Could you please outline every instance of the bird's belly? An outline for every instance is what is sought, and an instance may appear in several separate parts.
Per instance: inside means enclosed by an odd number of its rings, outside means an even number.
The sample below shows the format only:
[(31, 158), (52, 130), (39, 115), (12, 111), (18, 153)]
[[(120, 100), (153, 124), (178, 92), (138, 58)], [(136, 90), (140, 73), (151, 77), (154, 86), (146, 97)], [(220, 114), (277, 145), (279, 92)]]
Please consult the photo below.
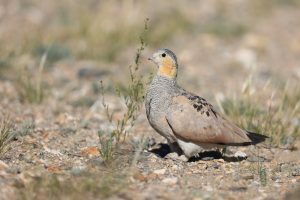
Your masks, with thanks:
[(165, 129), (164, 127), (168, 124), (164, 124), (165, 122), (165, 118), (163, 114), (161, 113), (152, 112), (151, 114), (150, 112), (149, 122), (150, 124), (153, 128), (154, 129), (161, 135), (165, 137), (167, 136), (166, 130), (163, 129)]
[(183, 151), (186, 157), (190, 158), (191, 157), (196, 156), (201, 152), (208, 150), (216, 150), (219, 146), (220, 145), (208, 144), (200, 144), (198, 145), (191, 142), (187, 142), (179, 139), (177, 141), (180, 147)]
[(154, 130), (162, 136), (166, 138), (170, 144), (176, 141), (175, 137), (172, 133), (172, 131), (169, 126), (166, 120), (165, 115), (163, 112), (160, 112), (156, 110), (150, 110), (150, 111), (148, 119), (149, 123)]

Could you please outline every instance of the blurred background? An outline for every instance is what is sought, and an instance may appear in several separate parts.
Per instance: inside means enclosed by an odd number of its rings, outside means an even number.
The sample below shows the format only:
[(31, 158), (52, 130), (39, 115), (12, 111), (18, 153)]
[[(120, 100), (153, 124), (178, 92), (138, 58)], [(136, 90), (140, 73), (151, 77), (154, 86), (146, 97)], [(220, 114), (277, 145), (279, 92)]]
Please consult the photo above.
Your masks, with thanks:
[[(122, 72), (134, 57), (136, 49), (139, 44), (139, 36), (143, 32), (145, 19), (149, 18), (149, 28), (146, 39), (147, 47), (145, 56), (149, 55), (158, 48), (170, 48), (178, 55), (180, 64), (183, 65), (181, 78), (185, 76), (194, 88), (215, 86), (228, 88), (239, 83), (254, 69), (258, 73), (256, 78), (267, 79), (271, 78), (279, 82), (284, 82), (288, 79), (299, 80), (300, 74), (299, 57), (300, 45), (300, 16), (299, 8), (300, 4), (298, 0), (279, 0), (267, 1), (255, 0), (251, 1), (235, 0), (190, 1), (184, 2), (178, 0), (171, 3), (156, 1), (137, 1), (131, 0), (123, 1), (73, 0), (50, 1), (28, 0), (1, 0), (0, 7), (0, 60), (1, 78), (5, 76), (3, 70), (10, 68), (32, 67), (40, 62), (41, 56), (47, 52), (46, 70), (67, 66), (72, 71), (76, 70), (77, 65), (87, 66), (87, 65), (113, 73), (113, 77), (122, 76)], [(146, 62), (142, 64), (150, 71), (151, 65)]]

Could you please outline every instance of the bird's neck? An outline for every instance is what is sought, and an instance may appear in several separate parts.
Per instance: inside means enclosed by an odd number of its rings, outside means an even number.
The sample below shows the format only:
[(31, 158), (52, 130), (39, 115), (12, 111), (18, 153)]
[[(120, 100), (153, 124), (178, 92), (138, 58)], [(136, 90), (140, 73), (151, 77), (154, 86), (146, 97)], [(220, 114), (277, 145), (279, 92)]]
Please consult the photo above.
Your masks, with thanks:
[(163, 76), (169, 79), (176, 80), (177, 74), (177, 64), (174, 64), (174, 63), (170, 61), (170, 63), (167, 59), (167, 61), (163, 62), (161, 66), (159, 66), (158, 73), (159, 76)]
[(153, 80), (152, 79), (152, 84), (156, 86), (163, 86), (172, 87), (177, 85), (176, 78), (170, 78), (166, 76), (162, 75), (157, 74), (159, 75), (155, 76)]

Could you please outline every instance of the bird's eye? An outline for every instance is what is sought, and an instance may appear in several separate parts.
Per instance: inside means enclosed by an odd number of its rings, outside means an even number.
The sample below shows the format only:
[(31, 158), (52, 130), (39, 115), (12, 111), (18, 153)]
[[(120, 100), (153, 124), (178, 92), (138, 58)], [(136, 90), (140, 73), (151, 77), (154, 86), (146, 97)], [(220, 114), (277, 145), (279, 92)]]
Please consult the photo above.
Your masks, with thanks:
[(163, 52), (162, 57), (166, 57), (166, 54), (164, 53)]

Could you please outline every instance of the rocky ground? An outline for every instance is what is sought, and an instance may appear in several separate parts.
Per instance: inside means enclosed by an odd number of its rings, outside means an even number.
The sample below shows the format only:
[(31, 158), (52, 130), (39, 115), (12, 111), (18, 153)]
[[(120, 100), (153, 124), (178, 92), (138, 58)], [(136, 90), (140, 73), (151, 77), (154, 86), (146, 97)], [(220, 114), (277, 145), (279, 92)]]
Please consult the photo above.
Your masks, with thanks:
[[(295, 0), (262, 3), (258, 0), (247, 3), (240, 1), (213, 1), (194, 4), (178, 2), (171, 6), (163, 2), (157, 3), (157, 10), (152, 12), (150, 0), (140, 3), (131, 1), (121, 4), (117, 1), (99, 4), (93, 1), (83, 5), (63, 0), (60, 5), (48, 1), (44, 4), (31, 0), (26, 3), (15, 1), (4, 1), (0, 8), (0, 38), (2, 45), (0, 51), (3, 56), (0, 60), (0, 120), (8, 119), (12, 122), (11, 131), (12, 135), (0, 157), (0, 199), (196, 199), (298, 199), (300, 195), (300, 108), (299, 104), (300, 94), (300, 21), (299, 2)], [(156, 68), (146, 61), (148, 56), (159, 47), (168, 47), (176, 52), (180, 65), (179, 83), (187, 89), (207, 98), (219, 111), (244, 128), (262, 132), (271, 138), (265, 144), (254, 147), (229, 148), (224, 156), (216, 152), (205, 152), (185, 163), (169, 151), (166, 141), (149, 126), (143, 106), (133, 126), (127, 125), (128, 133), (115, 148), (109, 163), (104, 160), (98, 134), (99, 130), (112, 131), (117, 120), (122, 120), (126, 108), (124, 99), (118, 97), (114, 91), (115, 86), (128, 87), (129, 77), (128, 66), (133, 63), (139, 34), (143, 31), (145, 17), (150, 18), (147, 40), (148, 45), (141, 55), (139, 71), (146, 79)], [(100, 80), (104, 82), (105, 101), (113, 112), (112, 123), (107, 118), (99, 85)], [(47, 52), (40, 50), (54, 43)], [(115, 17), (116, 11), (121, 17)]]

